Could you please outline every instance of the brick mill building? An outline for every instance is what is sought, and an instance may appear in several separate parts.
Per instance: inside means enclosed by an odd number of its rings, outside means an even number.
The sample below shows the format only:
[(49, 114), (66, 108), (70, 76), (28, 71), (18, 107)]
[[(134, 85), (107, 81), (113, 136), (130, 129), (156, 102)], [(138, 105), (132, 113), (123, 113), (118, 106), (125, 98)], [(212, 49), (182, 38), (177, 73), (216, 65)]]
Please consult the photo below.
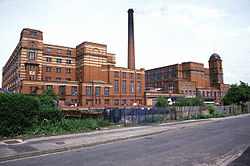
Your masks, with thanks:
[(228, 88), (229, 90), (230, 85), (224, 84), (223, 77), (223, 73), (222, 62), (221, 57), (215, 53), (210, 56), (209, 61), (209, 68), (204, 68), (204, 64), (195, 62), (184, 62), (180, 64), (176, 64), (147, 70), (145, 71), (146, 83), (146, 87), (152, 87), (160, 89), (164, 91), (167, 91), (174, 94), (182, 94), (186, 97), (194, 97), (200, 95), (205, 98), (205, 101), (216, 102), (214, 103), (219, 103), (221, 98), (226, 95)]
[(11, 92), (30, 94), (42, 94), (43, 90), (52, 89), (56, 92), (60, 99), (61, 105), (77, 104), (86, 107), (111, 106), (121, 106), (122, 104), (133, 105), (144, 104), (145, 74), (144, 69), (138, 70), (125, 68), (115, 67), (115, 54), (107, 53), (107, 46), (103, 44), (99, 44), (90, 42), (84, 42), (73, 48), (43, 43), (43, 35), (42, 31), (26, 28), (22, 30), (19, 42), (11, 56), (3, 68), (2, 79), (2, 87)]
[(211, 55), (209, 62), (209, 68), (204, 68), (204, 63), (188, 62), (147, 70), (141, 69), (139, 70), (135, 69), (134, 27), (133, 14), (133, 9), (128, 9), (128, 68), (116, 67), (115, 54), (107, 53), (107, 45), (90, 42), (84, 42), (73, 48), (43, 43), (43, 33), (39, 30), (24, 28), (21, 33), (19, 42), (3, 69), (2, 78), (2, 88), (15, 93), (20, 93), (36, 95), (37, 94), (42, 94), (43, 90), (53, 89), (59, 97), (60, 105), (80, 105), (85, 108), (88, 107), (109, 107), (126, 105), (130, 106), (141, 105), (152, 105), (157, 97), (173, 98), (186, 97), (192, 97), (200, 95), (213, 102), (218, 102), (227, 92), (229, 85), (223, 83), (223, 79), (222, 60), (218, 54)]

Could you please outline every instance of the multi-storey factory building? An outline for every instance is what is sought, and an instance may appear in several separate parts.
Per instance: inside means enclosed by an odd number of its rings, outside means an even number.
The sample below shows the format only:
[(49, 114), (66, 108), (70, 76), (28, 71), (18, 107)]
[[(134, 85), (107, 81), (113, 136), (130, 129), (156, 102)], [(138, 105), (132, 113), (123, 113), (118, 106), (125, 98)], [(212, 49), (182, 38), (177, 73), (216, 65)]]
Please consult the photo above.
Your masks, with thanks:
[(144, 69), (137, 70), (135, 69), (116, 67), (115, 54), (107, 53), (107, 45), (88, 42), (84, 42), (73, 48), (43, 43), (43, 32), (38, 30), (26, 28), (22, 30), (19, 42), (3, 69), (2, 78), (2, 88), (3, 88), (11, 92), (29, 94), (42, 94), (43, 90), (53, 89), (59, 97), (61, 105), (77, 104), (83, 106), (89, 107), (106, 106), (120, 106), (124, 104), (131, 105), (144, 104), (145, 74)]
[(195, 62), (184, 62), (180, 64), (177, 64), (156, 68), (145, 71), (146, 83), (146, 87), (152, 87), (157, 88), (174, 93), (183, 94), (187, 97), (194, 97), (200, 95), (208, 101), (219, 102), (222, 97), (226, 95), (228, 88), (229, 90), (230, 85), (224, 84), (222, 62), (221, 57), (215, 53), (210, 56), (209, 61), (209, 68), (204, 68), (204, 64)]

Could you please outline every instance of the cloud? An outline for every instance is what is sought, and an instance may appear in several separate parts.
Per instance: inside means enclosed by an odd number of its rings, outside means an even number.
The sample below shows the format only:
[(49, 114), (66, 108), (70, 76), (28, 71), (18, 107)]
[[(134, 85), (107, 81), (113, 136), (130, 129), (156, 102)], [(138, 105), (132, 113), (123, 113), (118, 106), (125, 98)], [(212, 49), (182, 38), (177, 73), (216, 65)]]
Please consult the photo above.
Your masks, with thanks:
[(211, 24), (205, 24), (207, 25), (202, 25), (197, 27), (194, 31), (194, 32), (201, 41), (212, 41), (214, 40), (219, 41), (224, 41), (228, 39), (240, 36), (242, 33), (242, 32), (241, 28), (233, 28), (227, 29)]
[(177, 6), (176, 9), (180, 10), (185, 11), (185, 10), (189, 12), (193, 15), (199, 17), (211, 19), (211, 18), (216, 19), (218, 19), (229, 15), (223, 10), (221, 9), (211, 9), (203, 7), (198, 6), (194, 6), (185, 4), (183, 5)]
[(200, 39), (202, 41), (214, 41), (216, 38), (218, 41), (218, 37), (220, 41), (220, 35), (221, 37), (219, 29), (215, 26), (211, 25), (203, 25), (198, 27), (195, 30), (195, 32), (199, 40)]
[(250, 27), (249, 25), (246, 29), (247, 32), (250, 33)]
[(184, 27), (182, 26), (186, 27), (189, 27), (193, 25), (194, 23), (194, 22), (190, 17), (183, 15), (178, 15), (176, 16), (170, 17), (168, 21), (168, 24), (171, 26), (179, 26)]

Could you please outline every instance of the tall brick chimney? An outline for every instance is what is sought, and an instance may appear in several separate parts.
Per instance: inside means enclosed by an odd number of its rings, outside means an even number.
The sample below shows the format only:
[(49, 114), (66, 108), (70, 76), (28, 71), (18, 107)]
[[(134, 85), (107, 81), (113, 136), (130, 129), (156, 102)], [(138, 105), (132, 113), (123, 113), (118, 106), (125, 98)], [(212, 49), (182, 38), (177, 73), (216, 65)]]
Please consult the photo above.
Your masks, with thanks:
[(131, 69), (135, 69), (135, 58), (134, 41), (134, 31), (133, 14), (134, 13), (133, 9), (129, 9), (128, 12), (128, 68)]

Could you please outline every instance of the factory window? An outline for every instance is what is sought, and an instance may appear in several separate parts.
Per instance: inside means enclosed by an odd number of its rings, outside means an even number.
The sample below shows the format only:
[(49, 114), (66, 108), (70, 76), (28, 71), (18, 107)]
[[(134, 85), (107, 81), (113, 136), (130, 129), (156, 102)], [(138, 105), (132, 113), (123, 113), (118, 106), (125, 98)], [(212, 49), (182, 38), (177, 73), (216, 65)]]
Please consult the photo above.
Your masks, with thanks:
[(191, 85), (189, 85), (189, 89), (191, 89)]
[(51, 77), (46, 77), (45, 79), (46, 81), (50, 81), (51, 79)]
[(141, 79), (141, 74), (138, 73), (137, 75), (137, 79)]
[(130, 105), (133, 105), (134, 101), (132, 98), (130, 101)]
[(60, 54), (62, 54), (62, 50), (61, 49), (57, 49), (57, 53)]
[(36, 37), (37, 33), (38, 32), (31, 31), (28, 33), (31, 35), (35, 35)]
[(62, 59), (57, 59), (57, 63), (62, 63)]
[(51, 85), (46, 85), (46, 90), (53, 90), (53, 86)]
[(52, 52), (52, 48), (47, 47), (46, 51), (48, 52)]
[(119, 99), (115, 99), (114, 102), (115, 102), (115, 106), (118, 106), (119, 104)]
[(109, 104), (109, 99), (105, 99), (105, 104)]
[(31, 60), (35, 60), (35, 52), (29, 52), (29, 54), (28, 59)]
[(164, 68), (163, 71), (164, 73), (168, 73), (168, 69), (166, 68)]
[(58, 77), (57, 76), (56, 81), (61, 81), (61, 79), (62, 78)]
[(137, 83), (137, 93), (141, 93), (141, 82), (139, 80)]
[(113, 77), (119, 78), (119, 72), (115, 71), (114, 75), (115, 73), (115, 76)]
[(183, 89), (183, 84), (181, 84), (181, 88)]
[(71, 51), (69, 50), (67, 50), (66, 53), (67, 55), (71, 55)]
[(127, 104), (127, 100), (125, 99), (123, 99), (122, 102), (123, 105), (126, 105)]
[(91, 105), (92, 100), (90, 99), (86, 99), (86, 105)]
[(33, 65), (30, 65), (30, 71), (35, 71), (35, 67), (37, 66)]
[(33, 47), (35, 46), (35, 42), (30, 42), (30, 46)]
[(104, 92), (105, 96), (109, 96), (109, 91), (110, 91), (109, 87), (105, 87)]
[(46, 60), (46, 62), (51, 62), (52, 60), (52, 58), (47, 57)]
[(122, 75), (123, 78), (127, 78), (127, 73), (125, 72), (123, 72)]
[(101, 91), (101, 87), (95, 87), (95, 96), (100, 96)]
[(71, 79), (70, 78), (66, 78), (66, 81), (71, 81)]
[(100, 105), (101, 104), (101, 100), (99, 99), (95, 99), (95, 103), (96, 105)]
[(37, 94), (37, 91), (38, 87), (32, 86), (30, 88), (30, 93), (33, 94)]
[(206, 94), (207, 97), (209, 97), (209, 91), (207, 91)]
[(86, 96), (91, 96), (91, 86), (86, 86)]
[(59, 86), (59, 94), (61, 95), (65, 95), (66, 90), (66, 86)]
[(66, 64), (71, 64), (71, 60), (66, 60)]
[(51, 67), (46, 67), (46, 72), (51, 72)]
[(56, 72), (59, 73), (63, 72), (62, 71), (62, 69), (60, 68), (56, 68)]
[(130, 81), (130, 93), (134, 93), (134, 81)]
[(133, 79), (134, 77), (134, 73), (130, 73), (130, 79)]
[(115, 80), (115, 93), (119, 93), (119, 80)]
[(66, 73), (71, 73), (71, 69), (66, 69)]
[(124, 80), (122, 82), (122, 92), (125, 93), (127, 92), (127, 82), (128, 81)]

